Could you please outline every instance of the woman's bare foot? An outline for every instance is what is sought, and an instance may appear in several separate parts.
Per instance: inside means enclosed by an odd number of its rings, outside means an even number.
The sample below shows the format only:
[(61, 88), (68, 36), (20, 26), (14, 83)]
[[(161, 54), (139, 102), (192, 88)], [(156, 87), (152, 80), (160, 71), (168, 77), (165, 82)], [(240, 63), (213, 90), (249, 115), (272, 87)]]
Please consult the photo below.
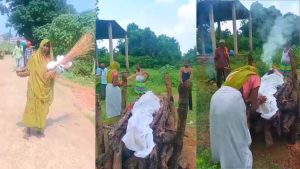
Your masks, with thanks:
[(42, 129), (38, 129), (37, 132), (37, 137), (41, 138), (44, 137), (45, 137), (44, 131)]
[(30, 128), (28, 126), (25, 130), (25, 135), (23, 137), (24, 139), (29, 140), (30, 135), (31, 133), (30, 132)]

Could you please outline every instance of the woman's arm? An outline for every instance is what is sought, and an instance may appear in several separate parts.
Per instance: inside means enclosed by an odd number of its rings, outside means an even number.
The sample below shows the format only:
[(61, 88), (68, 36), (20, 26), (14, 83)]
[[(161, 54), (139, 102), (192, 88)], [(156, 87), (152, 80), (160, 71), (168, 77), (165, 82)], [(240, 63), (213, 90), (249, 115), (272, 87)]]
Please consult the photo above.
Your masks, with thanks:
[(183, 72), (183, 68), (180, 68), (180, 77), (181, 83), (183, 83), (182, 74)]
[(249, 96), (251, 105), (250, 110), (251, 112), (255, 112), (259, 105), (259, 101), (258, 94), (259, 87), (257, 87), (251, 90), (250, 98)]
[(26, 77), (30, 75), (30, 74), (27, 68), (23, 68), (25, 69), (17, 70), (16, 72), (19, 77)]
[(50, 70), (46, 72), (46, 79), (50, 80), (48, 79), (54, 79), (56, 74), (56, 71), (54, 70)]
[(136, 73), (135, 73), (131, 75), (127, 78), (127, 81), (129, 81), (136, 77)]
[(192, 68), (190, 68), (190, 79), (192, 82)]
[(149, 76), (148, 72), (144, 71), (143, 70), (143, 75), (146, 76), (145, 81), (146, 82), (149, 78)]

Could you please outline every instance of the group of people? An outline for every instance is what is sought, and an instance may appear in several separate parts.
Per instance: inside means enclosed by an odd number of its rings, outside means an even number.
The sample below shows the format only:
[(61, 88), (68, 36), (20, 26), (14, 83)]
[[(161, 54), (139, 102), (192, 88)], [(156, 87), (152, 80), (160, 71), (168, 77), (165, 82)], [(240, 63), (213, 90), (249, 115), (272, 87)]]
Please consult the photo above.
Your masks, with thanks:
[(22, 40), (24, 41), (18, 40), (17, 39), (17, 43), (13, 51), (13, 55), (16, 61), (16, 70), (19, 70), (25, 67), (26, 67), (28, 61), (31, 56), (32, 56), (33, 50), (32, 46), (30, 41)]
[[(121, 111), (121, 91), (119, 87), (122, 86), (122, 82), (118, 80), (118, 71), (120, 66), (118, 62), (114, 61), (110, 63), (110, 65), (108, 69), (103, 62), (96, 70), (96, 75), (97, 79), (101, 81), (101, 99), (104, 99), (106, 103), (106, 113), (109, 118), (114, 117), (120, 115)], [(149, 73), (141, 68), (140, 64), (137, 64), (135, 73), (131, 75), (127, 78), (127, 81), (135, 81), (135, 85), (134, 90), (137, 95), (140, 96), (146, 93), (147, 89), (146, 88), (145, 83), (149, 78)], [(192, 79), (192, 69), (190, 66), (188, 61), (185, 61), (184, 67), (181, 67), (180, 72), (180, 79), (181, 83)], [(189, 99), (189, 109), (192, 110), (192, 94), (190, 90)]]
[[(210, 104), (210, 136), (212, 156), (213, 161), (221, 163), (221, 168), (242, 169), (248, 169), (252, 168), (252, 154), (250, 150), (251, 136), (249, 131), (248, 120), (249, 115), (255, 112), (260, 105), (266, 102), (266, 97), (258, 94), (261, 83), (261, 79), (256, 68), (253, 66), (247, 65), (236, 69), (230, 72), (230, 65), (229, 61), (228, 50), (225, 46), (225, 41), (220, 39), (219, 46), (215, 52), (215, 63), (217, 75), (217, 85), (219, 89), (212, 96)], [(289, 76), (291, 69), (289, 56), (289, 52), (291, 49), (289, 45), (287, 45), (282, 54), (281, 67), (281, 71), (285, 78)], [(222, 86), (222, 80), (224, 81)]]
[[(99, 64), (101, 65), (96, 70), (96, 75), (97, 79), (101, 80), (101, 99), (105, 99), (106, 103), (106, 111), (109, 118), (114, 117), (120, 115), (121, 111), (121, 91), (119, 87), (123, 85), (121, 81), (119, 81), (119, 73), (118, 73), (120, 66), (118, 62), (114, 61), (112, 63), (111, 61), (109, 68), (107, 68), (104, 63)], [(145, 83), (148, 79), (149, 78), (149, 74), (145, 71), (143, 70), (139, 64), (137, 64), (136, 67), (136, 72), (127, 78), (127, 80), (130, 80), (135, 79), (135, 87), (134, 89), (136, 94), (140, 95), (144, 94), (147, 90), (146, 91)]]

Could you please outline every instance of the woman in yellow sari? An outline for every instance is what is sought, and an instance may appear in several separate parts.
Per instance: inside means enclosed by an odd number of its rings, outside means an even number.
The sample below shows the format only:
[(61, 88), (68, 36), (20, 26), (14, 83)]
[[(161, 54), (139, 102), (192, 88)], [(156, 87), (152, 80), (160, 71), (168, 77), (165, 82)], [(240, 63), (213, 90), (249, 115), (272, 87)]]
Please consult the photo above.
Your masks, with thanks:
[(23, 123), (26, 127), (26, 133), (24, 137), (27, 140), (31, 134), (30, 129), (34, 128), (38, 128), (37, 135), (43, 137), (44, 135), (43, 131), (46, 126), (47, 116), (49, 111), (49, 107), (53, 100), (53, 94), (55, 71), (53, 70), (47, 71), (47, 66), (46, 68), (47, 63), (53, 60), (53, 54), (51, 45), (49, 40), (45, 39), (40, 43), (39, 49), (33, 55), (28, 62), (27, 70), (26, 71), (26, 75), (29, 76), (27, 90), (27, 101), (25, 111), (23, 117)]

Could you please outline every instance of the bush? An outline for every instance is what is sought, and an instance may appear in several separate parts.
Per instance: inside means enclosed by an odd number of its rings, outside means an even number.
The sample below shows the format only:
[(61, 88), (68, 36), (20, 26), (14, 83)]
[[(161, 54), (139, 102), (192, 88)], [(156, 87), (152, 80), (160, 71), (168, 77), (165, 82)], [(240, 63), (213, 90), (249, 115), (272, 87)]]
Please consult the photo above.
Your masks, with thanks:
[[(129, 56), (129, 64), (131, 68), (134, 66), (138, 64), (140, 64), (142, 68), (159, 68), (168, 64), (160, 61), (156, 58), (149, 56)], [(108, 55), (100, 55), (102, 56), (98, 56), (99, 63), (103, 63), (108, 66), (109, 66), (110, 60), (110, 56)], [(125, 68), (126, 67), (125, 56), (121, 55), (117, 55), (114, 59), (116, 61), (120, 64), (120, 66)], [(172, 65), (176, 67), (177, 67), (183, 62), (182, 60), (178, 60), (177, 62)]]

